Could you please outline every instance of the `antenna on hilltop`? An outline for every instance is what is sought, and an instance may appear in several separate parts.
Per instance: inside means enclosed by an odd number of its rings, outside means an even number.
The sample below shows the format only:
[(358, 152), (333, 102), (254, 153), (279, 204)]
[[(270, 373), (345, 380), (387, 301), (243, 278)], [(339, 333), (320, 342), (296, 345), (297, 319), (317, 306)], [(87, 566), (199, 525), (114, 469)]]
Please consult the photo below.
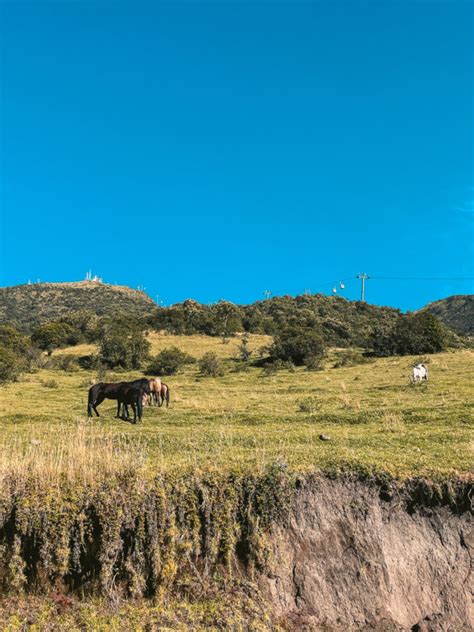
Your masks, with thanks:
[(365, 300), (365, 281), (370, 278), (366, 273), (360, 273), (355, 277), (361, 280), (361, 301), (364, 302)]
[(265, 290), (264, 292), (265, 300), (268, 300), (270, 297), (272, 293), (270, 290)]

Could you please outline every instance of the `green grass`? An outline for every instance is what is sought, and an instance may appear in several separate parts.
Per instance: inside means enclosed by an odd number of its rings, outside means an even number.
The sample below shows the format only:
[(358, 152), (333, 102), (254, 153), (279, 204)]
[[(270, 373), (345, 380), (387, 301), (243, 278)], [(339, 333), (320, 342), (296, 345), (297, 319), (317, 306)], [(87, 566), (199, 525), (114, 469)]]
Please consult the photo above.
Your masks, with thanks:
[[(116, 403), (105, 401), (99, 409), (102, 417), (89, 420), (85, 416), (88, 385), (97, 378), (94, 373), (82, 371), (67, 373), (49, 369), (25, 376), (19, 381), (1, 389), (0, 423), (3, 459), (20, 460), (27, 453), (57, 450), (61, 454), (68, 440), (74, 443), (78, 427), (92, 450), (99, 450), (101, 442), (137, 450), (151, 467), (162, 469), (231, 469), (262, 468), (276, 459), (285, 461), (292, 470), (345, 469), (345, 468), (384, 471), (403, 478), (414, 475), (432, 477), (465, 475), (473, 466), (474, 353), (468, 349), (429, 356), (430, 382), (413, 386), (408, 381), (414, 357), (378, 359), (372, 363), (345, 368), (332, 369), (333, 360), (329, 359), (323, 372), (283, 371), (266, 378), (261, 369), (253, 368), (247, 373), (233, 372), (238, 339), (225, 345), (216, 338), (150, 335), (154, 352), (173, 344), (198, 357), (208, 350), (216, 351), (225, 360), (226, 374), (221, 378), (199, 378), (196, 365), (189, 366), (183, 373), (164, 379), (172, 387), (170, 409), (146, 408), (142, 423), (136, 426), (114, 419)], [(139, 377), (140, 372), (110, 374), (110, 381)], [(253, 336), (250, 347), (256, 349), (268, 343), (267, 337)], [(85, 349), (67, 349), (67, 353), (83, 353)], [(329, 442), (319, 440), (321, 433), (330, 436)], [(44, 385), (57, 382), (57, 388)]]

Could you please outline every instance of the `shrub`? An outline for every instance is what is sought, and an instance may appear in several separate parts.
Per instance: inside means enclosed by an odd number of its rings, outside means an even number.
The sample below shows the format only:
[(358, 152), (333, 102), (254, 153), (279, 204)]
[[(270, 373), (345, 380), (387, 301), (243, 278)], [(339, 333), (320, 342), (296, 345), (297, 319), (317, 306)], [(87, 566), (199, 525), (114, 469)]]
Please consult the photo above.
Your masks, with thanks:
[(51, 322), (40, 326), (32, 333), (32, 341), (41, 349), (47, 352), (50, 356), (56, 348), (76, 344), (80, 339), (78, 332), (70, 325), (66, 323), (61, 323)]
[(369, 358), (365, 357), (361, 351), (353, 350), (354, 349), (349, 349), (338, 353), (336, 360), (334, 364), (334, 368), (350, 367), (370, 362)]
[(80, 367), (86, 370), (96, 370), (100, 364), (100, 360), (99, 356), (94, 354), (87, 355), (81, 356), (77, 358), (77, 362)]
[(375, 356), (403, 355), (414, 355), (439, 352), (446, 349), (449, 341), (449, 331), (438, 319), (428, 312), (401, 316), (392, 324), (385, 324), (374, 327), (370, 340), (370, 346)]
[(25, 335), (12, 326), (7, 324), (2, 324), (0, 327), (0, 346), (9, 349), (19, 355), (23, 355), (27, 353), (31, 347), (31, 341), (28, 336)]
[(177, 373), (186, 365), (196, 362), (196, 359), (192, 356), (182, 351), (175, 346), (163, 350), (151, 359), (147, 369), (148, 373), (159, 375), (172, 375)]
[(323, 362), (323, 356), (319, 355), (310, 355), (305, 358), (304, 363), (308, 371), (320, 371), (324, 369)]
[(269, 377), (275, 375), (278, 371), (283, 370), (287, 370), (291, 372), (295, 372), (295, 365), (290, 361), (285, 361), (278, 359), (270, 362), (266, 362), (263, 366), (263, 376)]
[(61, 355), (56, 358), (55, 357), (54, 368), (67, 372), (73, 372), (78, 370), (79, 368), (77, 357), (71, 354), (64, 354), (66, 355)]
[(17, 355), (10, 349), (4, 347), (0, 347), (0, 383), (4, 383), (16, 380), (21, 370), (21, 363)]
[(52, 379), (47, 379), (49, 380), (42, 380), (41, 382), (42, 386), (47, 387), (45, 388), (55, 389), (59, 386), (56, 380)]
[(201, 374), (205, 376), (218, 377), (224, 375), (224, 370), (222, 364), (220, 360), (216, 354), (212, 352), (207, 352), (199, 361), (199, 369)]
[(25, 370), (32, 371), (37, 365), (40, 352), (33, 346), (30, 338), (19, 331), (14, 327), (8, 324), (0, 325), (0, 347), (8, 349), (14, 353), (17, 359), (19, 368), (21, 371)]
[(242, 362), (247, 362), (251, 359), (252, 351), (248, 348), (249, 338), (248, 333), (242, 337), (240, 344), (238, 348), (238, 360)]
[(270, 349), (270, 357), (275, 360), (278, 359), (286, 361), (290, 361), (299, 366), (303, 365), (307, 357), (321, 357), (324, 352), (324, 344), (321, 335), (317, 329), (304, 328), (295, 326), (283, 328), (275, 337), (273, 344)]
[(99, 343), (99, 361), (110, 368), (137, 369), (141, 367), (144, 362), (148, 360), (149, 356), (150, 343), (146, 339), (143, 331), (136, 329), (130, 330), (126, 328), (117, 327), (102, 333)]

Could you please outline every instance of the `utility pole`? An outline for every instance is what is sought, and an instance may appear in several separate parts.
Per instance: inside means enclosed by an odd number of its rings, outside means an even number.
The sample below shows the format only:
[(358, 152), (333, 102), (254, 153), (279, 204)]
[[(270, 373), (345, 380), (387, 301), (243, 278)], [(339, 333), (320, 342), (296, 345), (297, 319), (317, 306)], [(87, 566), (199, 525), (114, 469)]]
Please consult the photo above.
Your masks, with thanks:
[(364, 302), (365, 300), (365, 281), (370, 278), (366, 273), (360, 273), (355, 277), (361, 280), (361, 301)]

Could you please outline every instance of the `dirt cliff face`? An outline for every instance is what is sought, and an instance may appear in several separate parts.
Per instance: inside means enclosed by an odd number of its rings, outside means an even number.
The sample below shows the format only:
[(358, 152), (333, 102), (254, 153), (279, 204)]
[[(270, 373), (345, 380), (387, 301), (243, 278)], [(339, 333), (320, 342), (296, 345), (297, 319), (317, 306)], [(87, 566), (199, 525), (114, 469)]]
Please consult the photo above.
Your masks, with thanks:
[(458, 513), (445, 506), (413, 508), (401, 495), (382, 501), (379, 488), (359, 482), (343, 482), (321, 477), (300, 490), (286, 526), (273, 526), (271, 537), (271, 571), (262, 578), (262, 587), (278, 614), (294, 628), (300, 630), (342, 631), (351, 630), (443, 631), (458, 632), (474, 629), (473, 587), (474, 541), (472, 517), (466, 510)]

